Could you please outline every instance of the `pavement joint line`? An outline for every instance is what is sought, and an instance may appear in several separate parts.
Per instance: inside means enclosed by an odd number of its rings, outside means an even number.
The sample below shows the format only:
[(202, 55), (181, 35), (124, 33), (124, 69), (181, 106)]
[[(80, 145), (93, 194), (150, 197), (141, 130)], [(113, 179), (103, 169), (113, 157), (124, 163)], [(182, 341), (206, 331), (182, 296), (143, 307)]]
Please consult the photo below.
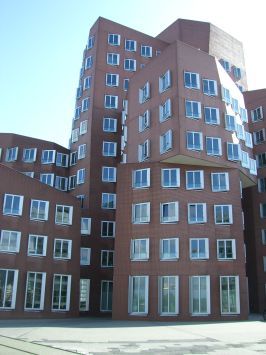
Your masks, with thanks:
[[(3, 335), (0, 335), (0, 339), (3, 338), (18, 342), (22, 342), (29, 345), (34, 345), (47, 348), (48, 349), (53, 349), (59, 351), (63, 352), (61, 353), (66, 352), (72, 354), (83, 354), (81, 353), (76, 351), (74, 352), (69, 350), (51, 346), (52, 345), (40, 344), (42, 343), (28, 341), (21, 339), (7, 336)], [(13, 347), (8, 346), (3, 344), (0, 344), (2, 346), (8, 347), (12, 348), (16, 350), (21, 350), (21, 349)], [(23, 350), (23, 351), (27, 353), (36, 355), (38, 353), (34, 353)]]
[(10, 349), (22, 351), (24, 353), (30, 354), (33, 355), (38, 355), (35, 353), (24, 350), (22, 350), (18, 348), (2, 344), (0, 344), (2, 347), (9, 348)]

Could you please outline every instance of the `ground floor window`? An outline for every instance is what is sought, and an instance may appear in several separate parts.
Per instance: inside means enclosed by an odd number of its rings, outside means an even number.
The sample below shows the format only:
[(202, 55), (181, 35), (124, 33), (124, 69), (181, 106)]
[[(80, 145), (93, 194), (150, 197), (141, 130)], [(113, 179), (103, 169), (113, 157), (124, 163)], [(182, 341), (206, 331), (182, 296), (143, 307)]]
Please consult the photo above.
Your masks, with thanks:
[(178, 276), (161, 276), (159, 279), (159, 304), (160, 314), (163, 315), (173, 315), (178, 314)]
[(101, 301), (100, 310), (103, 312), (108, 312), (112, 311), (112, 304), (113, 286), (113, 281), (107, 281), (105, 280), (101, 282)]
[(79, 307), (80, 311), (88, 311), (89, 309), (89, 303), (90, 285), (90, 279), (80, 279), (80, 298)]
[(149, 277), (147, 276), (130, 276), (129, 279), (129, 313), (132, 314), (137, 314), (141, 315), (149, 313), (148, 312), (148, 285)]
[(70, 302), (71, 280), (71, 275), (64, 275), (56, 274), (54, 275), (53, 284), (53, 289), (52, 306), (52, 310), (55, 311), (69, 311), (70, 306)]
[(220, 295), (221, 313), (224, 314), (239, 314), (240, 312), (239, 288), (239, 277), (237, 276), (221, 276), (220, 279)]
[(16, 298), (17, 285), (18, 277), (18, 270), (4, 269), (0, 269), (0, 309), (13, 309), (15, 308)]
[(25, 309), (28, 310), (43, 310), (44, 306), (45, 283), (46, 279), (46, 273), (38, 272), (28, 272), (27, 275), (26, 288), (25, 305)]
[(191, 276), (190, 279), (190, 306), (191, 314), (194, 315), (205, 315), (210, 314), (210, 277), (209, 275), (206, 275), (202, 276)]

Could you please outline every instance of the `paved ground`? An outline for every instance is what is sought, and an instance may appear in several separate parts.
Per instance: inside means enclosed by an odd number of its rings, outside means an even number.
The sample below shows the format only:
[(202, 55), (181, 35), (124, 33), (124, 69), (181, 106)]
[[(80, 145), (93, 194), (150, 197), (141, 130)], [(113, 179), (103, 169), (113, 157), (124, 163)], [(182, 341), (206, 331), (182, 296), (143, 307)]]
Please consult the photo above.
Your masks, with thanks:
[(262, 321), (260, 317), (253, 317), (251, 321), (239, 322), (205, 323), (171, 323), (130, 321), (114, 321), (103, 319), (80, 319), (52, 320), (10, 320), (6, 321), (0, 320), (0, 355), (10, 355), (33, 354), (46, 355), (93, 354), (144, 354), (155, 355), (208, 354), (233, 355), (258, 354), (266, 354), (266, 322)]

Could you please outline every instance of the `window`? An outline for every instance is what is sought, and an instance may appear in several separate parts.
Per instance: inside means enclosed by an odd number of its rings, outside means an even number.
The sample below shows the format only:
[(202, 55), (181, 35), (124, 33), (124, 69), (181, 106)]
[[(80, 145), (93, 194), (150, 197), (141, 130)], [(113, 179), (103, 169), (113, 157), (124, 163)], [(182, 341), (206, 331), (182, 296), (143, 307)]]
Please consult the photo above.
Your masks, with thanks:
[(258, 178), (258, 191), (261, 192), (265, 192), (266, 190), (266, 178)]
[(129, 80), (127, 77), (125, 80), (124, 78), (123, 87), (124, 91), (128, 91), (129, 87)]
[(260, 168), (266, 166), (266, 153), (262, 153), (257, 155), (256, 156), (257, 167)]
[(185, 101), (186, 117), (194, 119), (198, 119), (201, 118), (201, 103), (196, 101), (191, 101), (187, 100)]
[(184, 72), (184, 83), (185, 87), (192, 89), (200, 89), (200, 83), (199, 74), (197, 73), (188, 72)]
[(53, 164), (55, 161), (55, 155), (56, 151), (54, 150), (43, 150), (42, 152), (41, 163), (44, 164)]
[(167, 188), (175, 188), (180, 186), (180, 169), (178, 168), (171, 168), (169, 169), (161, 169), (161, 183), (162, 187)]
[(160, 242), (160, 260), (175, 260), (179, 258), (179, 239), (177, 238), (168, 238), (164, 239), (161, 239)]
[(55, 311), (69, 311), (70, 305), (71, 280), (71, 275), (65, 275), (55, 274), (53, 280), (53, 289), (52, 306), (52, 310)]
[(263, 271), (266, 272), (266, 256), (263, 256)]
[(188, 223), (190, 224), (205, 223), (207, 222), (206, 203), (190, 203), (192, 204), (188, 204)]
[(46, 256), (47, 244), (47, 236), (39, 235), (34, 235), (30, 234), (29, 236), (28, 243), (28, 248), (27, 255), (30, 256)]
[(222, 100), (227, 104), (231, 104), (231, 95), (229, 89), (225, 88), (226, 87), (221, 86)]
[(0, 244), (0, 252), (14, 253), (18, 253), (20, 248), (21, 232), (17, 231), (3, 230), (1, 231)]
[(115, 222), (111, 221), (101, 221), (101, 237), (115, 237)]
[(248, 116), (247, 109), (240, 107), (240, 117), (242, 121), (243, 122), (249, 123), (248, 122)]
[(233, 239), (226, 239), (220, 240), (222, 239), (218, 240), (217, 241), (217, 259), (220, 260), (225, 260), (236, 259), (236, 253), (235, 240)]
[(209, 257), (209, 243), (208, 238), (191, 238), (190, 241), (190, 258), (193, 259), (208, 259)]
[(83, 90), (87, 90), (91, 88), (91, 84), (92, 78), (91, 76), (88, 76), (84, 78), (83, 85)]
[(266, 229), (263, 229), (261, 230), (262, 234), (262, 244), (265, 245), (266, 245)]
[(135, 40), (131, 40), (127, 39), (125, 41), (125, 50), (128, 51), (136, 51), (136, 46), (137, 44)]
[(79, 86), (76, 91), (76, 97), (77, 99), (81, 98), (82, 94), (82, 86)]
[(171, 117), (172, 113), (171, 110), (171, 100), (169, 97), (163, 104), (159, 106), (159, 118), (160, 122), (162, 122), (166, 120)]
[(44, 308), (45, 283), (46, 281), (46, 273), (42, 272), (27, 272), (26, 290), (25, 299), (25, 310), (43, 310)]
[(49, 201), (35, 200), (33, 200), (32, 198), (31, 202), (30, 215), (30, 219), (33, 220), (48, 220)]
[(18, 147), (14, 147), (10, 148), (7, 148), (6, 152), (6, 156), (5, 161), (8, 162), (12, 162), (17, 160), (18, 151)]
[(90, 286), (90, 279), (80, 279), (80, 293), (79, 306), (79, 310), (82, 311), (88, 311), (89, 309), (89, 304)]
[(186, 132), (187, 140), (187, 149), (190, 150), (194, 150), (199, 151), (203, 149), (202, 137), (202, 133), (200, 132), (194, 132), (188, 131)]
[(131, 314), (138, 315), (136, 314), (144, 315), (148, 313), (148, 288), (149, 276), (130, 276), (129, 279), (129, 313)]
[(239, 105), (238, 100), (232, 97), (231, 100), (232, 108), (235, 113), (239, 113)]
[(232, 71), (231, 70), (231, 67), (229, 61), (222, 59), (221, 58), (220, 62), (224, 69), (228, 72)]
[(214, 212), (215, 224), (232, 224), (233, 222), (232, 205), (214, 205)]
[(105, 95), (105, 99), (104, 106), (106, 108), (113, 109), (117, 109), (118, 107), (118, 96), (109, 95)]
[(136, 60), (134, 59), (125, 59), (124, 62), (124, 70), (129, 71), (136, 71)]
[(151, 222), (150, 221), (150, 202), (144, 202), (146, 203), (141, 203), (133, 204), (132, 209), (132, 222), (136, 224), (147, 223)]
[(22, 172), (23, 174), (29, 177), (33, 178), (34, 176), (34, 172)]
[(222, 155), (222, 149), (221, 142), (221, 138), (215, 137), (206, 137), (206, 149), (207, 155), (220, 156)]
[(221, 313), (225, 315), (228, 314), (239, 314), (240, 312), (239, 290), (239, 277), (237, 276), (220, 276), (220, 297)]
[(18, 270), (6, 269), (0, 269), (0, 309), (15, 309), (16, 297), (17, 286), (18, 278)]
[(90, 36), (88, 39), (87, 48), (88, 50), (92, 48), (94, 45), (95, 37), (94, 36)]
[(76, 164), (77, 163), (78, 153), (79, 152), (75, 151), (71, 153), (70, 154), (70, 166), (72, 166)]
[(116, 168), (114, 167), (108, 167), (104, 166), (103, 168), (102, 166), (102, 181), (105, 182), (116, 182)]
[(91, 248), (80, 248), (80, 265), (83, 266), (88, 266), (90, 265), (91, 253)]
[(82, 135), (86, 133), (87, 133), (88, 121), (89, 120), (85, 120), (80, 123), (80, 127), (79, 134)]
[(208, 107), (204, 107), (204, 109), (205, 123), (210, 124), (217, 125), (215, 124), (219, 125), (220, 123), (219, 109), (218, 108)]
[(147, 81), (143, 87), (139, 89), (139, 103), (141, 104), (148, 100), (149, 98), (150, 100), (150, 83), (148, 82)]
[(260, 203), (260, 217), (262, 218), (266, 218), (266, 203)]
[(118, 66), (120, 61), (120, 55), (116, 53), (107, 53), (107, 64), (115, 66)]
[(90, 235), (91, 233), (91, 218), (83, 217), (81, 219), (81, 235)]
[(132, 184), (133, 188), (145, 188), (150, 187), (150, 168), (146, 168), (148, 169), (144, 169), (134, 170), (132, 176)]
[(119, 76), (118, 74), (106, 73), (106, 85), (109, 86), (114, 87), (118, 87), (119, 85)]
[(210, 277), (209, 275), (205, 275), (203, 276), (191, 276), (190, 279), (190, 310), (191, 314), (195, 316), (199, 315), (206, 315), (210, 314)]
[(143, 115), (139, 116), (139, 132), (143, 132), (145, 130), (150, 127), (150, 111), (148, 110), (144, 112)]
[(75, 175), (71, 175), (73, 176), (69, 176), (68, 183), (68, 189), (70, 190), (75, 189), (77, 182), (77, 176)]
[(75, 108), (74, 119), (75, 120), (79, 119), (79, 118), (81, 114), (81, 106), (79, 106)]
[(71, 240), (61, 239), (55, 239), (54, 242), (54, 252), (53, 257), (56, 259), (71, 259), (72, 243), (72, 241)]
[(265, 141), (265, 129), (261, 129), (261, 130), (254, 132), (253, 131), (254, 144), (256, 144), (256, 145), (261, 143)]
[(167, 132), (160, 136), (160, 154), (162, 154), (172, 149), (172, 131), (171, 129), (167, 131)]
[(54, 174), (40, 174), (40, 180), (41, 182), (50, 186), (53, 186), (54, 184)]
[(92, 67), (93, 63), (93, 58), (94, 57), (90, 56), (86, 58), (85, 61), (85, 69), (90, 69)]
[(67, 154), (61, 153), (57, 153), (56, 156), (56, 166), (67, 167), (68, 167), (68, 161), (69, 155)]
[(159, 77), (159, 92), (161, 93), (165, 91), (169, 88), (171, 87), (171, 74), (170, 70), (167, 70), (163, 75)]
[(117, 132), (117, 119), (111, 118), (104, 118), (103, 121), (103, 131), (106, 132)]
[(244, 167), (249, 168), (249, 156), (247, 152), (243, 151), (241, 151), (241, 165)]
[(22, 215), (23, 206), (23, 202), (24, 196), (17, 195), (5, 194), (4, 200), (3, 213), (5, 215)]
[(109, 45), (118, 46), (120, 45), (120, 35), (118, 34), (108, 34), (108, 43)]
[(116, 194), (110, 193), (102, 193), (102, 200), (101, 207), (104, 209), (115, 209), (116, 207)]
[(149, 240), (148, 238), (142, 239), (132, 239), (131, 242), (131, 249), (130, 253), (131, 257), (131, 260), (141, 261), (142, 260), (148, 260), (149, 258)]
[(215, 80), (203, 79), (203, 91), (205, 95), (212, 96), (217, 96), (217, 82)]
[(161, 203), (160, 206), (160, 219), (161, 223), (173, 223), (178, 222), (179, 219), (178, 202), (168, 202), (166, 203)]
[(112, 303), (113, 285), (113, 281), (107, 281), (103, 280), (105, 281), (101, 281), (101, 292), (100, 311), (103, 312), (111, 312), (112, 310)]
[(252, 122), (255, 122), (263, 120), (263, 110), (262, 106), (260, 106), (258, 107), (253, 110), (251, 110), (251, 118)]
[(241, 69), (238, 67), (233, 67), (233, 73), (235, 78), (239, 80), (240, 78), (241, 80)]
[(113, 142), (108, 142), (104, 141), (103, 144), (103, 156), (108, 156), (115, 157), (116, 155), (117, 143)]
[(200, 171), (186, 171), (186, 189), (189, 190), (194, 189), (198, 190), (200, 189), (204, 189), (204, 174), (203, 170), (198, 170)]
[(147, 160), (150, 156), (150, 142), (151, 141), (147, 140), (142, 144), (138, 145), (138, 160), (139, 162)]
[(220, 173), (211, 173), (211, 177), (212, 191), (215, 192), (222, 192), (229, 191), (229, 174), (226, 172), (222, 172)]
[(83, 145), (79, 145), (78, 148), (77, 159), (79, 160), (85, 158), (87, 149), (87, 145), (85, 144), (81, 144)]
[(159, 309), (160, 315), (174, 315), (178, 314), (179, 310), (178, 309), (178, 276), (162, 276), (160, 277), (159, 278)]
[(114, 251), (108, 250), (101, 250), (101, 267), (106, 268), (113, 267), (114, 265)]
[(72, 206), (60, 205), (56, 205), (55, 223), (58, 224), (64, 224), (71, 225), (72, 223), (73, 208)]
[(240, 159), (241, 154), (241, 150), (239, 144), (233, 143), (231, 143), (227, 142), (227, 154), (228, 160), (237, 161), (241, 160)]
[(230, 131), (235, 131), (236, 129), (236, 127), (235, 116), (229, 115), (226, 114), (225, 117), (225, 128)]
[(25, 148), (23, 151), (23, 161), (27, 163), (30, 163), (35, 162), (36, 158), (37, 150), (37, 148)]
[(90, 98), (86, 98), (82, 100), (81, 111), (83, 112), (88, 110), (90, 106)]
[(143, 45), (141, 45), (141, 56), (146, 57), (152, 57), (152, 47)]
[(248, 147), (253, 148), (252, 134), (248, 132), (245, 132), (245, 145)]
[(85, 181), (86, 170), (84, 168), (82, 169), (77, 170), (77, 180), (76, 184), (79, 185), (84, 183)]

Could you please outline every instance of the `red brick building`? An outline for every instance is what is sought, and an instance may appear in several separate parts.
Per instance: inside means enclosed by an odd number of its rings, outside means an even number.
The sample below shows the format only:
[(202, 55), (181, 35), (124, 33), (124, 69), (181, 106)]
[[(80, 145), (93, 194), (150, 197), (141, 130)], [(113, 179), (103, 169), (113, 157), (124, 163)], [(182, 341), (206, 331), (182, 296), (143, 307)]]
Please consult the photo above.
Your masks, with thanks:
[[(15, 135), (1, 134), (2, 164), (0, 172), (12, 171), (17, 190), (10, 190), (8, 179), (2, 189), (4, 210), (7, 196), (24, 196), (23, 201), (34, 199), (49, 201), (50, 206), (69, 206), (67, 216), (73, 213), (72, 224), (57, 232), (57, 223), (40, 223), (50, 229), (42, 232), (50, 246), (60, 237), (71, 241), (72, 253), (67, 262), (59, 263), (54, 253), (46, 254), (54, 274), (71, 276), (72, 284), (67, 278), (57, 281), (67, 285), (68, 305), (61, 314), (104, 315), (113, 313), (113, 319), (184, 320), (246, 319), (249, 312), (248, 286), (255, 282), (265, 283), (264, 272), (249, 268), (247, 281), (244, 236), (244, 220), (256, 223), (247, 207), (242, 212), (242, 191), (253, 191), (256, 184), (256, 162), (253, 156), (252, 127), (245, 103), (248, 99), (248, 109), (254, 110), (252, 94), (245, 93), (245, 101), (242, 92), (247, 89), (246, 74), (242, 44), (228, 34), (208, 23), (179, 19), (155, 38), (100, 17), (91, 29), (83, 57), (78, 87), (69, 150), (53, 143)], [(3, 295), (8, 295), (6, 278), (13, 257), (23, 264), (12, 271), (22, 290), (30, 287), (25, 275), (34, 269), (24, 262), (25, 250), (19, 249), (11, 255), (7, 250), (2, 250), (6, 263), (0, 265), (3, 271), (1, 291)], [(39, 309), (38, 316), (58, 316), (49, 300), (55, 292), (50, 280), (45, 293), (47, 309)], [(27, 308), (17, 296), (17, 302), (13, 301), (12, 316), (28, 316)], [(15, 218), (24, 222), (23, 234), (38, 233), (30, 230), (31, 222), (27, 221), (28, 212)], [(253, 262), (253, 237), (248, 235), (246, 239), (248, 261)], [(35, 258), (35, 269), (52, 277), (40, 261), (46, 258)], [(36, 198), (24, 189), (23, 178), (26, 185), (36, 187)], [(266, 291), (260, 286), (260, 305)], [(68, 271), (59, 267), (74, 263)], [(3, 227), (3, 237), (7, 228), (13, 228), (12, 224)], [(3, 220), (15, 220), (3, 214)], [(28, 173), (26, 177), (19, 172)]]

